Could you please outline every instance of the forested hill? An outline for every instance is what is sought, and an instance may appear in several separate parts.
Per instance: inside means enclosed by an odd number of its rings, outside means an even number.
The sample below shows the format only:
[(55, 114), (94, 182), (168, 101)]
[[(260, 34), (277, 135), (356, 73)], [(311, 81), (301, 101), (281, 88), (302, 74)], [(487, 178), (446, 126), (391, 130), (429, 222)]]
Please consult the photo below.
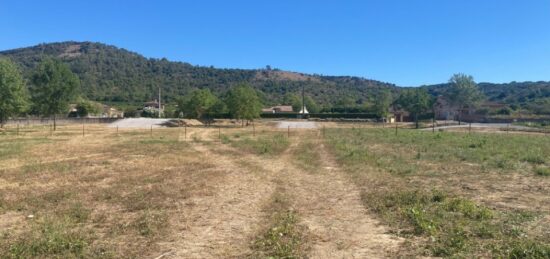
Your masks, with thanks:
[(276, 104), (281, 102), (284, 95), (289, 92), (294, 93), (299, 93), (304, 85), (308, 93), (317, 102), (325, 105), (334, 104), (343, 99), (354, 100), (356, 104), (371, 102), (380, 90), (384, 88), (389, 88), (396, 92), (396, 87), (391, 84), (355, 77), (343, 77), (312, 75), (282, 71), (275, 69), (258, 69), (254, 70), (234, 69), (221, 69), (210, 67), (196, 66), (186, 63), (169, 61), (165, 59), (153, 59), (116, 47), (99, 43), (87, 42), (62, 42), (46, 44), (0, 52), (0, 57), (7, 56), (19, 65), (27, 78), (43, 56), (48, 56), (58, 58), (69, 64), (73, 72), (80, 77), (83, 94), (90, 99), (100, 101), (131, 102), (140, 102), (152, 99), (156, 97), (158, 86), (162, 87), (163, 97), (167, 100), (173, 100), (175, 96), (184, 95), (195, 88), (208, 88), (218, 95), (222, 95), (233, 85), (243, 82), (249, 83), (254, 87), (264, 93), (263, 99), (269, 104)]
[[(514, 110), (519, 108), (528, 110), (538, 114), (550, 114), (550, 82), (539, 81), (537, 82), (513, 82), (504, 84), (484, 83), (479, 83), (478, 86), (485, 95), (488, 101), (508, 104)], [(441, 94), (448, 88), (449, 84), (440, 84), (436, 85), (426, 86), (429, 92), (436, 96)]]
[[(138, 103), (156, 98), (158, 86), (162, 88), (163, 98), (169, 101), (178, 96), (184, 95), (196, 88), (207, 88), (218, 95), (222, 95), (233, 85), (246, 82), (262, 92), (264, 104), (282, 104), (285, 93), (300, 93), (302, 86), (306, 87), (307, 94), (323, 106), (363, 106), (367, 103), (372, 103), (382, 89), (390, 89), (393, 93), (398, 92), (400, 88), (392, 84), (357, 77), (312, 75), (271, 69), (220, 69), (211, 67), (195, 66), (188, 63), (167, 61), (167, 59), (151, 59), (130, 51), (105, 44), (89, 42), (62, 42), (37, 45), (37, 46), (4, 51), (0, 51), (0, 56), (8, 57), (19, 65), (26, 78), (28, 78), (33, 69), (44, 56), (56, 57), (69, 64), (72, 70), (80, 77), (83, 95), (92, 100), (101, 101)], [(550, 113), (550, 82), (513, 82), (506, 84), (479, 83), (480, 87), (490, 101), (500, 102), (534, 111), (538, 113)], [(448, 84), (425, 86), (434, 96), (443, 93)]]

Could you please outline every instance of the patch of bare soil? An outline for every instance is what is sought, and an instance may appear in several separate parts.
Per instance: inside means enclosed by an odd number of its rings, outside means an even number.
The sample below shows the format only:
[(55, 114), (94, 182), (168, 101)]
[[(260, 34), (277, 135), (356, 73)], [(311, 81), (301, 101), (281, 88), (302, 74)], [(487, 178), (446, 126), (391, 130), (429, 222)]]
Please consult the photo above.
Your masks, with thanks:
[[(226, 175), (214, 184), (214, 190), (210, 196), (191, 197), (186, 203), (179, 224), (180, 228), (174, 239), (162, 245), (165, 249), (171, 252), (164, 257), (169, 258), (235, 258), (250, 254), (250, 238), (259, 227), (263, 219), (262, 206), (268, 201), (274, 190), (273, 184), (255, 171), (239, 165), (237, 159), (227, 156), (223, 156), (211, 151), (209, 146), (198, 143), (193, 148), (198, 152), (202, 153), (218, 166), (226, 170)], [(203, 139), (207, 137), (206, 131), (200, 135)], [(219, 150), (221, 145), (211, 146)]]
[(321, 162), (324, 169), (317, 174), (302, 174), (302, 184), (296, 190), (303, 199), (302, 207), (310, 209), (304, 211), (303, 220), (317, 237), (313, 245), (311, 255), (316, 258), (365, 258), (386, 257), (399, 246), (400, 240), (389, 234), (385, 228), (376, 220), (368, 215), (360, 197), (360, 190), (345, 177), (343, 172), (339, 170), (338, 165), (326, 151), (324, 145), (320, 143)]

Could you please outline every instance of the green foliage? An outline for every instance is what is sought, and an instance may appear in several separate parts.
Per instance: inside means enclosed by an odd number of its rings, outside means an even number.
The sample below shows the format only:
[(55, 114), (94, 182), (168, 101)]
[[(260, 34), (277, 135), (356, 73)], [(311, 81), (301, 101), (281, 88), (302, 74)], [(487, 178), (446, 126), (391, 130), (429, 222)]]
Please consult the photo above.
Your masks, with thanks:
[(381, 91), (377, 97), (376, 97), (373, 108), (375, 114), (377, 114), (380, 118), (384, 118), (388, 116), (389, 112), (389, 109), (392, 102), (392, 96), (390, 91), (386, 89), (382, 91)]
[[(293, 111), (295, 112), (299, 112), (302, 108), (302, 97), (296, 94), (291, 94), (289, 93), (284, 96), (282, 104), (286, 105), (290, 105), (293, 107)], [(309, 96), (305, 96), (304, 98), (306, 109), (311, 113), (317, 113), (321, 110), (319, 105)]]
[(535, 169), (535, 171), (536, 175), (541, 176), (550, 176), (550, 168), (546, 167), (539, 167)]
[(28, 98), (22, 77), (15, 64), (10, 61), (11, 60), (1, 58), (0, 61), (0, 126), (3, 126), (4, 122), (10, 117), (18, 115), (26, 110), (28, 103), (27, 98)]
[(77, 95), (79, 86), (79, 80), (77, 76), (71, 72), (70, 68), (65, 64), (58, 60), (46, 58), (39, 65), (32, 77), (32, 86), (31, 90), (33, 103), (34, 107), (34, 111), (41, 115), (48, 116), (67, 113), (69, 103), (75, 99)]
[(300, 93), (304, 85), (308, 90), (308, 94), (315, 98), (316, 102), (324, 106), (335, 103), (338, 99), (340, 93), (344, 93), (354, 96), (354, 100), (367, 100), (380, 89), (388, 87), (395, 88), (392, 84), (357, 77), (308, 75), (277, 70), (221, 69), (211, 67), (197, 66), (181, 62), (171, 62), (165, 59), (158, 59), (146, 58), (138, 54), (119, 48), (99, 43), (87, 42), (62, 42), (58, 43), (44, 44), (32, 47), (0, 52), (0, 56), (9, 57), (20, 66), (24, 73), (24, 78), (29, 78), (37, 64), (40, 57), (60, 57), (81, 79), (82, 95), (91, 100), (106, 102), (127, 102), (132, 103), (146, 101), (157, 98), (158, 85), (162, 85), (162, 99), (167, 102), (174, 102), (177, 96), (184, 96), (188, 94), (195, 88), (208, 89), (217, 96), (223, 96), (233, 85), (244, 82), (248, 83), (256, 90), (264, 93), (266, 104), (273, 105), (282, 103), (283, 96), (287, 93)]
[[(326, 134), (329, 143), (344, 169), (356, 177), (357, 181), (366, 185), (363, 200), (385, 223), (396, 228), (404, 235), (410, 234), (426, 237), (425, 247), (429, 255), (443, 257), (474, 258), (490, 254), (497, 258), (546, 258), (549, 248), (544, 242), (546, 237), (530, 236), (523, 233), (530, 228), (527, 223), (536, 219), (532, 212), (502, 210), (490, 208), (446, 189), (427, 191), (436, 180), (447, 175), (427, 171), (434, 170), (433, 165), (440, 165), (444, 168), (452, 168), (456, 165), (472, 164), (472, 166), (459, 166), (460, 174), (476, 176), (490, 170), (505, 173), (510, 172), (517, 166), (523, 166), (536, 173), (547, 170), (545, 158), (550, 155), (549, 140), (546, 136), (505, 136), (498, 134), (469, 135), (443, 132), (438, 133), (404, 130), (395, 135), (391, 129), (370, 129), (366, 130), (350, 129), (329, 129)], [(418, 168), (407, 174), (399, 173), (410, 168)], [(505, 161), (506, 165), (502, 167), (500, 161)], [(421, 184), (418, 178), (428, 183)], [(424, 162), (431, 166), (420, 166)]]
[(10, 245), (9, 252), (9, 257), (16, 258), (44, 258), (55, 257), (59, 258), (78, 257), (84, 257), (88, 244), (88, 238), (82, 233), (75, 229), (73, 223), (66, 220), (52, 219), (45, 219), (35, 224), (32, 231), (27, 235), (25, 235)]
[(292, 210), (287, 212), (278, 214), (273, 225), (261, 239), (256, 241), (255, 245), (255, 249), (262, 251), (269, 258), (299, 258), (300, 248), (303, 242), (302, 238), (301, 231), (297, 225), (297, 216)]
[(227, 106), (230, 113), (234, 118), (238, 119), (247, 120), (251, 120), (259, 117), (261, 112), (262, 105), (255, 90), (247, 84), (242, 84), (231, 89), (228, 94), (226, 101)]
[(213, 109), (215, 105), (219, 105), (219, 101), (217, 97), (212, 94), (209, 89), (197, 89), (192, 92), (186, 97), (178, 100), (178, 113), (182, 114), (186, 117), (200, 119), (202, 119), (213, 114), (214, 113)]
[(399, 97), (396, 101), (397, 105), (406, 110), (412, 114), (414, 118), (416, 123), (416, 127), (418, 128), (418, 116), (423, 114), (430, 110), (433, 104), (434, 98), (430, 95), (428, 93), (425, 89), (419, 88), (409, 89), (402, 91)]
[(79, 117), (85, 117), (89, 115), (97, 115), (103, 112), (103, 108), (102, 104), (95, 102), (87, 100), (82, 99), (77, 103), (76, 108), (76, 112)]
[(485, 98), (479, 89), (472, 76), (467, 75), (463, 74), (454, 74), (449, 81), (451, 87), (447, 91), (445, 95), (448, 100), (454, 105), (461, 108), (470, 107), (475, 107)]

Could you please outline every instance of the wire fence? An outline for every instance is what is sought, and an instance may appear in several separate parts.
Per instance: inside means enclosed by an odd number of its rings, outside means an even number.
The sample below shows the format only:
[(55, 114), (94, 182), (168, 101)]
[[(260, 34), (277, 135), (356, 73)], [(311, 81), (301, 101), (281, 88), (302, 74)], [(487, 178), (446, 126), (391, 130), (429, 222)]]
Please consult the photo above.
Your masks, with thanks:
[[(180, 141), (184, 140), (221, 141), (223, 137), (227, 136), (240, 137), (254, 137), (277, 134), (282, 134), (288, 137), (298, 136), (299, 133), (310, 132), (316, 132), (317, 135), (325, 135), (326, 128), (351, 128), (355, 129), (366, 128), (364, 129), (375, 128), (393, 130), (397, 134), (402, 130), (407, 130), (414, 129), (416, 125), (409, 123), (392, 123), (394, 124), (375, 122), (357, 122), (334, 125), (335, 124), (317, 122), (315, 128), (303, 128), (290, 126), (283, 128), (265, 126), (265, 125), (259, 127), (254, 124), (244, 127), (229, 125), (194, 126), (174, 127), (159, 127), (153, 124), (146, 128), (134, 128), (108, 127), (104, 124), (92, 123), (91, 120), (81, 120), (79, 124), (74, 121), (70, 123), (58, 124), (55, 130), (52, 124), (25, 123), (19, 124), (9, 124), (0, 129), (0, 136), (35, 137), (102, 137), (115, 136), (119, 137), (130, 136), (142, 138), (148, 137), (155, 138), (174, 139)], [(543, 128), (511, 128), (509, 124), (507, 127), (501, 127), (494, 130), (508, 132), (524, 132), (550, 134), (550, 130)], [(428, 131), (431, 127), (433, 133), (440, 130), (435, 127), (449, 124), (439, 124), (424, 124), (420, 126)], [(470, 133), (477, 132), (477, 129), (472, 129), (471, 124), (461, 129)]]

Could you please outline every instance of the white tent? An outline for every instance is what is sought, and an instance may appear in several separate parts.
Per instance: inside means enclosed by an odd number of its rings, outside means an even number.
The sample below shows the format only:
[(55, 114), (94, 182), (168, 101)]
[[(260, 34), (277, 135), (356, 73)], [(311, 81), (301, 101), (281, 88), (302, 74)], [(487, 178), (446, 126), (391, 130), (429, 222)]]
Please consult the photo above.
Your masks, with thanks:
[(299, 112), (299, 114), (309, 114), (309, 113), (306, 107), (304, 105), (303, 107)]

